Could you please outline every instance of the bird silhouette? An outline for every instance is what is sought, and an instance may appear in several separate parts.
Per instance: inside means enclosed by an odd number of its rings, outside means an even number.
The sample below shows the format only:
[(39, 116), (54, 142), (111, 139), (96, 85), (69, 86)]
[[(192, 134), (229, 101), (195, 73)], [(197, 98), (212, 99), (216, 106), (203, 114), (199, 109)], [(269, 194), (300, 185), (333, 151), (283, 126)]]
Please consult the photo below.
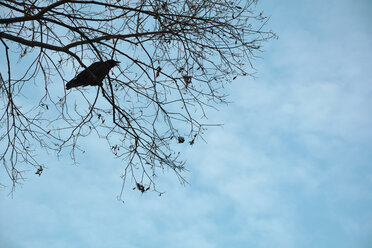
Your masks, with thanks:
[(43, 171), (43, 167), (41, 165), (37, 170), (37, 172), (35, 174), (39, 175), (40, 177)]
[(66, 84), (66, 89), (68, 90), (75, 87), (82, 86), (97, 86), (95, 85), (101, 86), (102, 84), (103, 79), (107, 76), (110, 70), (120, 62), (113, 60), (108, 60), (104, 62), (96, 62), (92, 64), (86, 69), (81, 72), (73, 79)]

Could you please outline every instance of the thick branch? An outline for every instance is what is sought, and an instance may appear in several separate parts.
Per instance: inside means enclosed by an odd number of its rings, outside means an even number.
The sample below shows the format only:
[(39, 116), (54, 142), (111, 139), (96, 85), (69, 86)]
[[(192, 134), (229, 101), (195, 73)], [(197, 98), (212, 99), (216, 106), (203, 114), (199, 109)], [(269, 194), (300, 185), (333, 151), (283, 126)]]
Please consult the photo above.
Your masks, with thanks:
[[(75, 58), (79, 63), (83, 65), (82, 61), (80, 59), (77, 55), (70, 51), (65, 47), (61, 47), (48, 44), (36, 41), (32, 41), (28, 40), (18, 37), (2, 32), (0, 32), (0, 37), (31, 47), (38, 47), (45, 48), (51, 50), (67, 53), (68, 54)], [(88, 40), (87, 43), (89, 42)]]
[(68, 0), (60, 0), (44, 8), (36, 14), (31, 16), (27, 16), (11, 18), (0, 19), (0, 24), (8, 24), (12, 23), (23, 22), (32, 20), (36, 20), (38, 19), (47, 12), (58, 6), (68, 2)]

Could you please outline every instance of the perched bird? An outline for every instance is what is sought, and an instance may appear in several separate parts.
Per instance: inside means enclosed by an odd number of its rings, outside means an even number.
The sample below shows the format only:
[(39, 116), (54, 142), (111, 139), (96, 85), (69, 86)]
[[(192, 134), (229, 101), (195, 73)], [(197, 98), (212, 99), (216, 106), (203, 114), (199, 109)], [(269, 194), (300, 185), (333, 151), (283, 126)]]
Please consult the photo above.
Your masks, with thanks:
[(96, 62), (91, 65), (86, 69), (81, 72), (73, 79), (66, 84), (66, 88), (67, 90), (75, 87), (82, 86), (89, 86), (89, 85), (93, 86), (97, 85), (101, 86), (102, 84), (103, 79), (107, 76), (110, 70), (120, 62), (113, 60), (108, 60), (105, 62)]

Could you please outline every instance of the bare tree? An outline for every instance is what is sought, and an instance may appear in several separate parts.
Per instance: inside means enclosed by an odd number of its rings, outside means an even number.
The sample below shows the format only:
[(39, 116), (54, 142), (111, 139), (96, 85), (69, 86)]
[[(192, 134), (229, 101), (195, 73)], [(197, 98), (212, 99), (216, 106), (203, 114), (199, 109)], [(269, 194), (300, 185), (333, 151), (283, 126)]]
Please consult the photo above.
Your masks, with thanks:
[[(182, 172), (185, 168), (183, 162), (173, 148), (177, 143), (194, 144), (201, 136), (208, 124), (201, 122), (205, 116), (205, 109), (226, 102), (223, 86), (241, 75), (245, 76), (253, 73), (252, 59), (256, 57), (262, 43), (276, 36), (269, 30), (264, 30), (268, 18), (254, 11), (257, 0), (236, 1), (218, 0), (51, 0), (1, 0), (0, 5), (0, 39), (3, 50), (1, 59), (0, 91), (2, 101), (0, 122), (1, 132), (0, 155), (4, 170), (12, 181), (13, 187), (22, 180), (29, 166), (33, 166), (36, 174), (41, 175), (44, 165), (36, 156), (43, 151), (54, 151), (58, 156), (67, 151), (76, 163), (76, 153), (84, 150), (79, 145), (79, 138), (94, 135), (106, 140), (114, 156), (123, 160), (123, 185), (120, 197), (123, 191), (126, 178), (131, 177), (133, 186), (142, 192), (152, 190), (157, 191), (154, 181), (159, 170), (170, 169), (177, 175), (181, 183), (185, 183)], [(110, 59), (121, 61), (120, 66), (113, 69), (102, 85), (66, 90), (64, 85), (92, 63)]]

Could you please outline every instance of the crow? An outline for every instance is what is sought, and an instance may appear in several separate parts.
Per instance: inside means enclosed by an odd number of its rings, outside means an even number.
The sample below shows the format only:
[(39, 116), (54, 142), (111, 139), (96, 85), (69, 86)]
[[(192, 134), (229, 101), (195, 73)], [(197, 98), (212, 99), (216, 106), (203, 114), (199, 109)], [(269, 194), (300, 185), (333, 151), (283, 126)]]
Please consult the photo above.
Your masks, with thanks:
[(117, 65), (120, 62), (113, 60), (108, 60), (105, 62), (96, 62), (91, 65), (86, 69), (81, 72), (73, 79), (66, 84), (66, 89), (68, 90), (75, 87), (82, 86), (102, 86), (102, 82), (104, 78), (109, 74), (110, 69)]

